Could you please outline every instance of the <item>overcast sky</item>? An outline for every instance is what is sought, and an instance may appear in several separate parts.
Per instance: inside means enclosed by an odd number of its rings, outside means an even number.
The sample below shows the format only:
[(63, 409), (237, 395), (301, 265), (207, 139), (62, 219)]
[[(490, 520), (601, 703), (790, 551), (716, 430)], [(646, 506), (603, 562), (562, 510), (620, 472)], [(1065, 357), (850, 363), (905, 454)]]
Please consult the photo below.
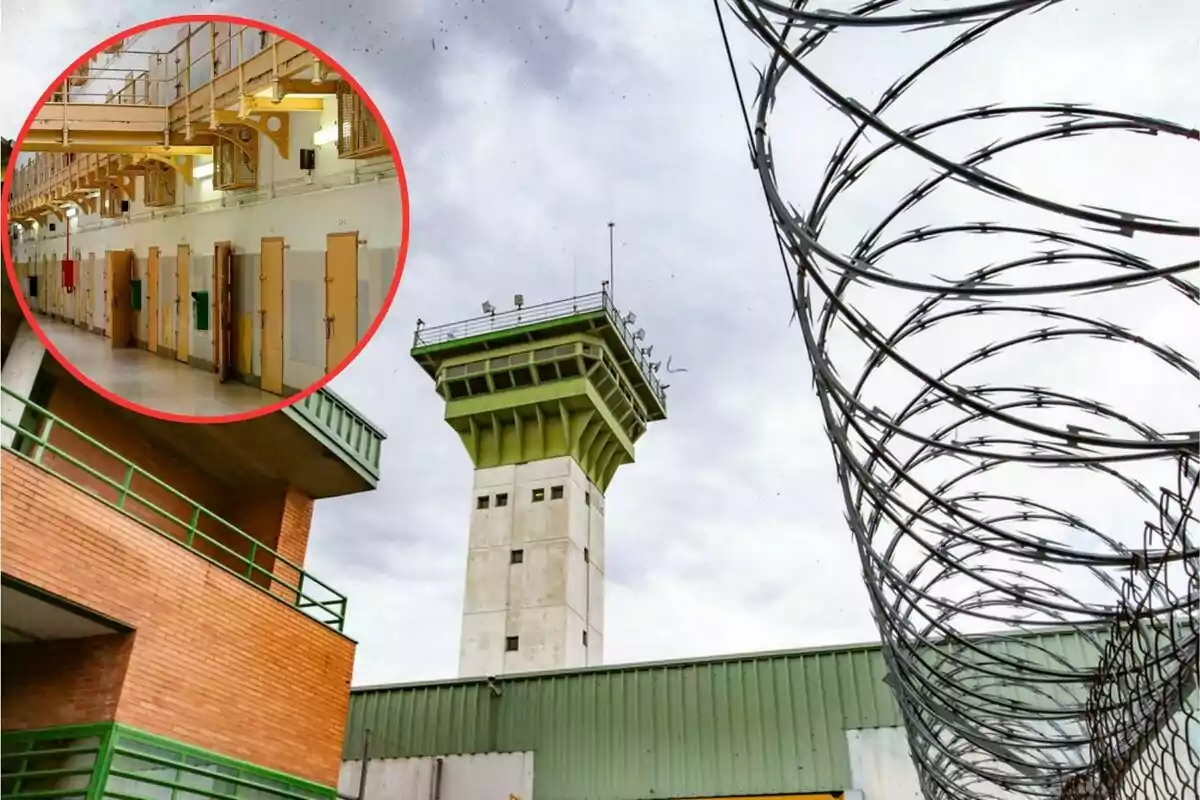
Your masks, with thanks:
[[(534, 304), (596, 289), (607, 276), (607, 221), (617, 221), (617, 305), (636, 311), (656, 352), (689, 371), (669, 376), (669, 420), (652, 426), (638, 446), (636, 464), (621, 468), (608, 493), (606, 661), (624, 662), (876, 639), (797, 327), (789, 326), (790, 302), (710, 3), (705, 0), (524, 0), (520, 3), (412, 0), (180, 2), (156, 0), (4, 2), (1, 37), (7, 81), (0, 85), (0, 129), (14, 135), (43, 89), (72, 60), (114, 30), (171, 13), (226, 12), (261, 18), (311, 40), (343, 64), (381, 107), (401, 150), (412, 197), (412, 244), (398, 299), (378, 336), (333, 386), (389, 433), (378, 492), (319, 503), (308, 561), (313, 572), (350, 596), (348, 633), (360, 642), (355, 679), (359, 684), (451, 677), (456, 670), (472, 467), (429, 381), (407, 356), (415, 319), (435, 324), (475, 315), (484, 299), (506, 308), (515, 291)], [(1064, 3), (961, 57), (959, 74), (936, 73), (901, 118), (904, 123), (996, 100), (1093, 101), (1195, 124), (1200, 115), (1196, 63), (1200, 12), (1187, 0)], [(1095, 167), (1116, 152), (1082, 144), (1052, 189), (1065, 198), (1196, 220), (1197, 150), (1153, 142), (1157, 161), (1116, 165), (1121, 192), (1107, 194)], [(946, 40), (946, 34), (850, 34), (824, 51), (819, 65), (857, 97), (873, 96)], [(847, 126), (809, 96), (797, 93), (782, 114), (774, 146), (800, 206)], [(1171, 415), (1191, 385), (1160, 371), (1135, 393), (1167, 431), (1187, 425)], [(879, 214), (882, 191), (847, 200), (844, 227), (850, 247)], [(763, 52), (730, 20), (749, 91)], [(1193, 306), (1151, 316), (1167, 334), (1195, 321)], [(1171, 263), (1192, 257), (1171, 241), (1154, 253)], [(1022, 185), (1047, 186), (1037, 170), (1021, 174)], [(1048, 358), (1050, 374), (1072, 365)], [(996, 138), (984, 133), (964, 153)], [(55, 37), (34, 36), (54, 25)]]

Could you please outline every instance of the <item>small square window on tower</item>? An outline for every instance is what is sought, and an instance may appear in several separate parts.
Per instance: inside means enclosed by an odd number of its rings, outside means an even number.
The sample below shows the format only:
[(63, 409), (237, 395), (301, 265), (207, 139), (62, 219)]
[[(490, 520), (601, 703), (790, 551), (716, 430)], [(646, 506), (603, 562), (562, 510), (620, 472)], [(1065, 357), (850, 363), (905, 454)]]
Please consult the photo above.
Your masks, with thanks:
[(510, 554), (510, 564), (519, 564), (523, 563), (523, 549), (513, 549)]
[(495, 498), (495, 504), (496, 508), (505, 507), (508, 505), (508, 493), (498, 493)]
[(514, 652), (519, 650), (519, 636), (508, 636), (506, 639), (505, 648), (506, 652)]
[(477, 510), (483, 510), (489, 508), (489, 503), (490, 497), (485, 495), (477, 497)]
[(537, 488), (532, 490), (532, 502), (541, 502), (545, 500), (545, 488)]
[(551, 486), (551, 500), (558, 500), (564, 498), (564, 487), (561, 485)]

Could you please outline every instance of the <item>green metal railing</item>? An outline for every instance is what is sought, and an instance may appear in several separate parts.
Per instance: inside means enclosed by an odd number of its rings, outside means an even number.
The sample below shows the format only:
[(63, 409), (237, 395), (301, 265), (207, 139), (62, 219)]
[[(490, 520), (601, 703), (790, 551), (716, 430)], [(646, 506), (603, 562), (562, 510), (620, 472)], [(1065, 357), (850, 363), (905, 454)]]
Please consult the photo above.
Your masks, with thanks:
[[(343, 631), (347, 597), (303, 570), (303, 568), (163, 482), (113, 450), (32, 401), (0, 385), (4, 397), (18, 401), (26, 411), (18, 424), (9, 419), (0, 419), (0, 425), (14, 432), (13, 441), (4, 443), (3, 450), (59, 478), (80, 491), (230, 573), (263, 592), (338, 631)], [(52, 432), (63, 432), (89, 449), (114, 461), (122, 476), (113, 478), (50, 441)], [(187, 520), (165, 509), (136, 490), (136, 484), (144, 484), (178, 502), (186, 509)], [(63, 473), (65, 464), (95, 480), (93, 485), (85, 485)], [(147, 519), (139, 510), (150, 512), (154, 519)], [(246, 552), (240, 552), (229, 544), (240, 545)], [(217, 536), (201, 528), (215, 529)], [(177, 528), (174, 534), (164, 526)]]
[(616, 308), (608, 291), (603, 291), (497, 313), (487, 314), (466, 320), (429, 327), (418, 327), (413, 336), (413, 349), (431, 346), (526, 326), (600, 311), (604, 312), (610, 324), (624, 345), (631, 359), (664, 407), (666, 402), (665, 390), (658, 378), (635, 333)]
[(333, 788), (316, 785), (192, 748), (138, 731), (116, 726), (111, 760), (107, 768), (103, 797), (118, 800), (158, 800), (165, 797), (174, 800), (228, 800), (233, 797), (248, 800), (326, 800), (335, 794)]
[(4, 732), (0, 737), (0, 795), (3, 800), (93, 800), (98, 796), (97, 773), (103, 763), (112, 725), (85, 725), (30, 731)]
[(342, 457), (349, 460), (375, 485), (379, 479), (381, 446), (386, 434), (346, 401), (331, 390), (325, 387), (284, 409), (284, 414), (306, 425), (313, 434), (323, 439)]
[(335, 787), (327, 787), (113, 723), (3, 733), (0, 738), (3, 767), (2, 800), (201, 800), (329, 800), (336, 795)]

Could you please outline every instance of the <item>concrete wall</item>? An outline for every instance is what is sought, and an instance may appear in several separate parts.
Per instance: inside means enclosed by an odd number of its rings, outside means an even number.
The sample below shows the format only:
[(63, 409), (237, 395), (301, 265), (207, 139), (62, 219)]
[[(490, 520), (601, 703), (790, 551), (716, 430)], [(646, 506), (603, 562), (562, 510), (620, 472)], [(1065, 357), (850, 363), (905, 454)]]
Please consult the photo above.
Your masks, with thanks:
[[(148, 340), (149, 304), (146, 266), (150, 246), (159, 247), (159, 346), (169, 341), (174, 316), (176, 254), (179, 244), (191, 245), (190, 284), (185, 292), (212, 291), (212, 258), (216, 242), (231, 241), (234, 250), (235, 324), (242, 345), (238, 371), (253, 377), (261, 376), (258, 268), (262, 237), (285, 238), (285, 281), (284, 384), (302, 390), (325, 374), (324, 295), (326, 235), (358, 230), (359, 244), (357, 336), (364, 335), (379, 314), (394, 276), (402, 234), (402, 208), (395, 165), (390, 155), (361, 161), (338, 158), (336, 143), (314, 145), (314, 134), (337, 126), (337, 99), (326, 96), (322, 112), (292, 112), (288, 153), (286, 159), (265, 135), (259, 135), (259, 189), (225, 193), (213, 189), (212, 177), (196, 178), (191, 186), (176, 176), (177, 206), (160, 210), (144, 207), (145, 183), (137, 177), (137, 198), (124, 219), (106, 220), (79, 212), (67, 221), (71, 231), (69, 254), (62, 222), (53, 233), (45, 226), (23, 231), (12, 251), (20, 275), (30, 274), (32, 265), (48, 255), (52, 273), (42, 281), (52, 290), (62, 285), (58, 263), (67, 255), (80, 262), (95, 254), (91, 299), (93, 329), (103, 330), (106, 310), (103, 264), (106, 250), (134, 250), (134, 279), (141, 279), (142, 309), (135, 326), (138, 341)], [(193, 314), (189, 340), (191, 356), (206, 367), (212, 361), (212, 331), (197, 331)], [(136, 44), (137, 49), (170, 48), (180, 35), (174, 27), (146, 33)], [(117, 55), (97, 63), (114, 64), (118, 70), (144, 70), (156, 60), (153, 56)], [(60, 316), (70, 320), (87, 295), (82, 286), (73, 294), (59, 293)], [(316, 164), (311, 176), (299, 168), (299, 149), (316, 149)], [(99, 94), (124, 83), (95, 79), (78, 91)], [(210, 157), (193, 158), (196, 169), (211, 163)]]
[[(516, 465), (477, 470), (471, 499), (471, 519), (460, 655), (460, 675), (474, 676), (602, 664), (604, 625), (604, 523), (602, 494), (570, 456)], [(517, 650), (506, 651), (506, 637), (518, 637)], [(522, 563), (513, 563), (513, 551), (521, 551)], [(534, 490), (544, 492), (543, 500), (534, 501)], [(562, 489), (562, 497), (555, 499), (556, 486)], [(482, 498), (486, 498), (487, 508), (480, 508)]]
[[(423, 758), (373, 759), (368, 762), (366, 786), (361, 800), (446, 800), (507, 800), (511, 796), (524, 800), (533, 800), (534, 754), (530, 752), (519, 753), (492, 753)], [(339, 794), (357, 796), (359, 789), (361, 760), (343, 762), (338, 785)], [(435, 792), (437, 760), (441, 762), (440, 788)]]

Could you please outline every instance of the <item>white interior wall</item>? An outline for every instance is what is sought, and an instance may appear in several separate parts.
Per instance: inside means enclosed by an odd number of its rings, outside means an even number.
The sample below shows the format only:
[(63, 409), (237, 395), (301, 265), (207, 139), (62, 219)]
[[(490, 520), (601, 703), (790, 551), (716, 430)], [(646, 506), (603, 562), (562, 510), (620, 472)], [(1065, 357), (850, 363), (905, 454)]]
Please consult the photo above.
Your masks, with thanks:
[[(460, 653), (460, 675), (473, 676), (581, 666), (603, 663), (603, 496), (570, 456), (517, 465), (476, 470), (471, 502), (471, 519)], [(506, 652), (506, 638), (518, 636), (518, 650)], [(514, 549), (522, 550), (523, 563), (511, 564)], [(545, 500), (534, 502), (533, 490), (542, 488)], [(552, 499), (553, 487), (562, 486), (563, 498)], [(497, 495), (507, 495), (507, 506), (497, 507)], [(478, 509), (479, 497), (488, 497), (488, 508)]]

